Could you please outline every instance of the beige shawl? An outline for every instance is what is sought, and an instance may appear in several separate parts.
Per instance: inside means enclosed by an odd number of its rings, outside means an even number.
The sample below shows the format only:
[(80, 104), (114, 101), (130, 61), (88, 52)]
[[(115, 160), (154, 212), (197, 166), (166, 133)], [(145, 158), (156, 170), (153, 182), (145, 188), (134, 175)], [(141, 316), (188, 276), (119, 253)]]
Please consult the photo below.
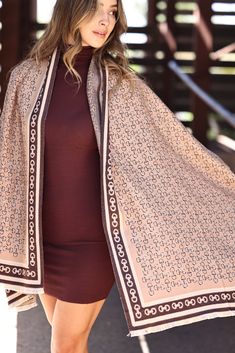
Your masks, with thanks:
[[(87, 90), (91, 114), (100, 153), (102, 183), (101, 187), (103, 223), (118, 288), (129, 330), (130, 336), (150, 333), (206, 319), (235, 315), (235, 176), (223, 162), (195, 140), (154, 93), (137, 77), (133, 93), (125, 79), (117, 87), (115, 75), (98, 67), (93, 59), (89, 69)], [(43, 291), (42, 207), (44, 140), (44, 126), (51, 95), (58, 62), (58, 54), (56, 50), (50, 61), (39, 65), (32, 60), (23, 61), (11, 74), (0, 123), (0, 281), (7, 291), (9, 306), (24, 310), (35, 305), (35, 295)]]

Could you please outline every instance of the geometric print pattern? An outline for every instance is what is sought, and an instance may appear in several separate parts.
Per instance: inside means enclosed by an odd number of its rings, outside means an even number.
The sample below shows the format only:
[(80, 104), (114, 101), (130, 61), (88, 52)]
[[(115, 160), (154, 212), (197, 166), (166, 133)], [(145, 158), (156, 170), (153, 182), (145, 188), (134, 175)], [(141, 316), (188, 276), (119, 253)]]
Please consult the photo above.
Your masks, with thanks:
[[(149, 88), (145, 83), (133, 74), (133, 85), (124, 80), (117, 86), (115, 73), (97, 68), (93, 59), (88, 76), (87, 91), (92, 119), (100, 152), (102, 181), (101, 186), (103, 224), (121, 300), (131, 336), (160, 331), (173, 327), (215, 317), (235, 315), (235, 222), (234, 218), (235, 204), (235, 176), (223, 162), (198, 142)], [(10, 305), (30, 307), (34, 305), (34, 294), (43, 290), (43, 285), (40, 219), (40, 201), (43, 153), (43, 117), (46, 111), (56, 70), (58, 56), (55, 52), (49, 65), (36, 66), (30, 60), (21, 64), (22, 76), (19, 67), (13, 73), (1, 120), (0, 195), (4, 201), (0, 205), (0, 212), (4, 217), (0, 223), (1, 246), (0, 281), (6, 285)], [(26, 193), (28, 197), (28, 211), (26, 220), (24, 205)], [(15, 225), (12, 238), (9, 226), (13, 220)], [(19, 206), (16, 213), (9, 211), (15, 209), (15, 203)], [(6, 199), (7, 189), (12, 194)], [(15, 268), (14, 275), (7, 269)], [(16, 289), (22, 290), (17, 296)], [(27, 232), (22, 230), (27, 224)], [(27, 168), (18, 169), (27, 164)], [(22, 77), (27, 74), (27, 81)]]

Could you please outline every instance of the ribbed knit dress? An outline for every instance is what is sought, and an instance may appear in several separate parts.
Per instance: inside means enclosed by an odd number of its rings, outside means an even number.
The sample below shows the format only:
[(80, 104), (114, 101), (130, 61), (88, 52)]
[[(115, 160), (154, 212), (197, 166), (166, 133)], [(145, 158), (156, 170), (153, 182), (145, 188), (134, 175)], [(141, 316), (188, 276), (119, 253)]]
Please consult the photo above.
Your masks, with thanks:
[(87, 75), (93, 52), (93, 47), (83, 47), (82, 51), (77, 56), (75, 66), (82, 79), (82, 84), (79, 91), (70, 74), (65, 78), (67, 69), (61, 56), (59, 62), (51, 101), (45, 123), (45, 145), (43, 201), (42, 221), (44, 261), (44, 292), (62, 300), (74, 303), (90, 303), (106, 298), (114, 282), (114, 276), (102, 223), (101, 212), (100, 159), (94, 130), (90, 114), (86, 90)]

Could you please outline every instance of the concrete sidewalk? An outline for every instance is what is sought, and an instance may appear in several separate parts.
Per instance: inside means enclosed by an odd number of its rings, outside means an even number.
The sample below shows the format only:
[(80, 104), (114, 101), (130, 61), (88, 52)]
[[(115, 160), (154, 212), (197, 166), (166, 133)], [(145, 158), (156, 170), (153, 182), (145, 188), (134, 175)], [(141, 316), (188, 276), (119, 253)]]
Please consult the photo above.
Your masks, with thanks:
[[(161, 333), (152, 334), (145, 336), (146, 341), (141, 347), (139, 338), (133, 338), (127, 337), (128, 331), (116, 286), (114, 286), (93, 328), (89, 342), (90, 353), (235, 353), (235, 318), (218, 319), (210, 320), (165, 331)], [(46, 320), (42, 307), (39, 304), (38, 308), (18, 314), (17, 335), (17, 348), (13, 349), (16, 333), (16, 321), (13, 314), (3, 320), (4, 311), (1, 308), (0, 325), (1, 332), (0, 337), (0, 353), (50, 353), (50, 327)]]

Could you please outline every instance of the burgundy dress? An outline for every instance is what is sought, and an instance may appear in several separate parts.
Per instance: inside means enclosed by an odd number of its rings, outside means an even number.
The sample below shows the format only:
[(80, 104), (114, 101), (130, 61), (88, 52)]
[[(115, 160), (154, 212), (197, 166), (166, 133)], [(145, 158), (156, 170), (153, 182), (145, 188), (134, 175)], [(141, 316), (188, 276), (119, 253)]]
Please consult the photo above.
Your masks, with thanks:
[(44, 174), (43, 208), (42, 215), (45, 283), (44, 289), (46, 293), (65, 301), (76, 303), (90, 303), (106, 298), (114, 282), (114, 276), (102, 223), (101, 212), (100, 159), (87, 99), (86, 88), (87, 75), (93, 49), (89, 47), (84, 47), (77, 57), (75, 66), (82, 79), (82, 85), (78, 91), (73, 78), (69, 75), (65, 78), (67, 69), (63, 62), (61, 54), (51, 101), (45, 124), (45, 151)]

